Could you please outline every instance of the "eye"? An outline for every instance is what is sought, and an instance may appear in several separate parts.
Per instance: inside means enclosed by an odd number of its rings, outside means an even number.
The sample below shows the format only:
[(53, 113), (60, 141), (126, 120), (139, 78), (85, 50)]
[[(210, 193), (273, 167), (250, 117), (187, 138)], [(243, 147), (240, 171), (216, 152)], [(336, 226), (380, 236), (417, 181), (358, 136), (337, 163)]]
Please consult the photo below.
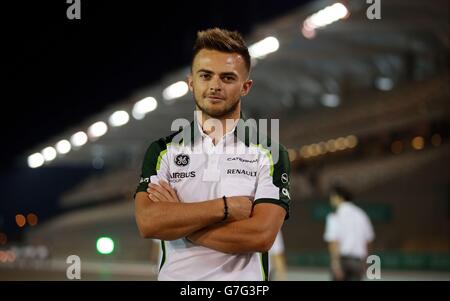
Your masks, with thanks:
[(209, 79), (210, 77), (210, 75), (206, 73), (202, 73), (204, 74), (200, 74), (200, 78), (205, 79)]
[(235, 78), (232, 76), (226, 76), (222, 78), (224, 79), (222, 80), (229, 82), (234, 80)]

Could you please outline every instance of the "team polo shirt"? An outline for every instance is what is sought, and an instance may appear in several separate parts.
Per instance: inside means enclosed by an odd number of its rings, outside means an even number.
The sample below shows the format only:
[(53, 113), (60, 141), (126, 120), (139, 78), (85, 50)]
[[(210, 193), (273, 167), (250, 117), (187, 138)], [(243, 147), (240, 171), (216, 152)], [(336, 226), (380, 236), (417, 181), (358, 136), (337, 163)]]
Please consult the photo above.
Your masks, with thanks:
[[(168, 137), (159, 139), (151, 144), (146, 152), (142, 168), (141, 178), (136, 192), (145, 192), (149, 182), (154, 183), (165, 179), (177, 193), (180, 202), (191, 203), (215, 199), (225, 196), (251, 196), (255, 205), (262, 203), (271, 203), (279, 205), (286, 210), (286, 218), (288, 218), (290, 201), (289, 188), (290, 165), (286, 149), (280, 144), (275, 144), (267, 137), (262, 144), (255, 127), (247, 127), (243, 132), (236, 129), (246, 127), (242, 114), (235, 127), (214, 145), (212, 139), (204, 133), (196, 119), (190, 125)], [(268, 280), (269, 260), (267, 252), (259, 253), (228, 254), (193, 244), (184, 238), (168, 241), (161, 241), (161, 254), (158, 280), (252, 280)], [(274, 148), (278, 151), (276, 160), (274, 160)]]

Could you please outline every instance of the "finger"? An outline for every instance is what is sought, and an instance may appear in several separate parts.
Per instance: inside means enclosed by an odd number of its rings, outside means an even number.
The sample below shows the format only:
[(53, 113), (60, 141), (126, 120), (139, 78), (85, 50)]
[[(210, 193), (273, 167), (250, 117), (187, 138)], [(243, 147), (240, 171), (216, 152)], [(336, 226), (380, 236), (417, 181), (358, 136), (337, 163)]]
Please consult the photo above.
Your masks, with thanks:
[(163, 196), (158, 192), (155, 190), (150, 190), (149, 193), (153, 198), (157, 198), (157, 201), (166, 202), (169, 200), (166, 200), (164, 196)]
[(168, 193), (170, 198), (172, 202), (179, 202), (179, 200), (176, 192), (170, 185), (170, 184), (164, 181), (160, 181), (161, 187)]
[(150, 188), (157, 190), (155, 191), (157, 191), (167, 199), (167, 201), (173, 201), (173, 198), (169, 191), (165, 188), (161, 186), (157, 185), (155, 185)]
[(167, 199), (164, 195), (159, 192), (161, 191), (155, 190), (151, 190), (151, 194), (157, 198), (158, 198), (159, 201), (164, 202), (168, 202), (171, 201)]
[(157, 184), (151, 184), (148, 189), (156, 191), (160, 191), (158, 192), (163, 193), (164, 189), (164, 188)]
[(153, 183), (149, 183), (147, 188), (147, 192), (150, 193), (150, 191), (155, 190), (158, 186), (157, 184)]
[(167, 182), (163, 181), (160, 181), (159, 183), (161, 187), (162, 187), (168, 191), (171, 192), (173, 190), (171, 186)]
[(172, 189), (170, 185), (165, 181), (161, 180), (160, 182), (159, 180), (159, 185), (160, 185), (165, 188), (165, 189), (170, 190)]
[(153, 193), (158, 190), (154, 189), (155, 188), (149, 188), (145, 191), (147, 191), (147, 193), (151, 194), (149, 193)]
[(170, 194), (174, 200), (178, 201), (178, 197), (175, 190), (170, 186), (170, 184), (164, 181), (160, 181), (160, 183)]
[(155, 200), (153, 199), (151, 194), (149, 192), (148, 196), (149, 200), (153, 202), (155, 202)]
[(160, 194), (156, 188), (155, 190), (155, 186), (151, 186), (153, 187), (147, 189), (147, 191), (152, 197), (156, 197), (158, 200), (159, 201), (165, 201), (163, 195), (162, 197), (161, 192)]
[(148, 197), (150, 200), (150, 201), (155, 202), (160, 202), (160, 200), (156, 197), (155, 196), (152, 192), (149, 192)]
[(150, 194), (156, 195), (163, 201), (171, 201), (167, 199), (167, 194), (165, 194), (163, 190), (160, 190), (160, 189), (156, 187), (154, 187), (147, 189), (147, 191)]

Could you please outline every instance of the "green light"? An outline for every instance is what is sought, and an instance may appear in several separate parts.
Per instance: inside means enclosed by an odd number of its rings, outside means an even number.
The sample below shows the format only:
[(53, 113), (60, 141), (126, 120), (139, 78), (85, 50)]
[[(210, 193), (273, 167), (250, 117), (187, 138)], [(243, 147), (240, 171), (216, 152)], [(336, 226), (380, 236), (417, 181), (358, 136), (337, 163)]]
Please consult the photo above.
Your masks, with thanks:
[(107, 237), (100, 237), (97, 241), (96, 245), (97, 249), (97, 251), (101, 254), (110, 254), (113, 252), (114, 248), (114, 242), (111, 238)]

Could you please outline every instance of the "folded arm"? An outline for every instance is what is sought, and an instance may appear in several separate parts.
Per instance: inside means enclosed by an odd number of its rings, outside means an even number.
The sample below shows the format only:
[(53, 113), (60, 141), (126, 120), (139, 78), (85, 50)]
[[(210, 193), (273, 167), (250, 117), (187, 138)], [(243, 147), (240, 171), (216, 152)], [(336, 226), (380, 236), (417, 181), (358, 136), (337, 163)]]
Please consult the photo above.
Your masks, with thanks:
[(265, 252), (271, 248), (278, 232), (281, 227), (285, 217), (286, 213), (285, 209), (275, 204), (265, 203), (260, 203), (254, 207), (251, 218), (222, 224), (213, 225), (200, 230), (193, 233), (187, 237), (191, 241), (195, 244), (210, 248), (221, 252), (228, 253)]
[[(172, 240), (182, 238), (200, 229), (213, 224), (218, 223), (224, 218), (224, 203), (222, 198), (192, 203), (184, 203), (180, 202), (174, 189), (166, 182), (160, 180), (159, 185), (150, 183), (147, 192), (140, 192), (136, 194), (135, 203), (135, 214), (138, 227), (142, 236), (146, 238), (155, 238), (165, 240)], [(252, 209), (251, 200), (247, 197), (239, 196), (229, 198), (229, 221), (240, 220), (249, 217)]]
[(135, 214), (136, 220), (141, 236), (145, 238), (155, 238), (163, 240), (172, 240), (184, 237), (190, 233), (212, 224), (220, 221), (223, 217), (223, 204), (221, 199), (192, 203), (168, 202), (155, 202), (150, 200), (147, 192), (137, 192), (135, 199)]

